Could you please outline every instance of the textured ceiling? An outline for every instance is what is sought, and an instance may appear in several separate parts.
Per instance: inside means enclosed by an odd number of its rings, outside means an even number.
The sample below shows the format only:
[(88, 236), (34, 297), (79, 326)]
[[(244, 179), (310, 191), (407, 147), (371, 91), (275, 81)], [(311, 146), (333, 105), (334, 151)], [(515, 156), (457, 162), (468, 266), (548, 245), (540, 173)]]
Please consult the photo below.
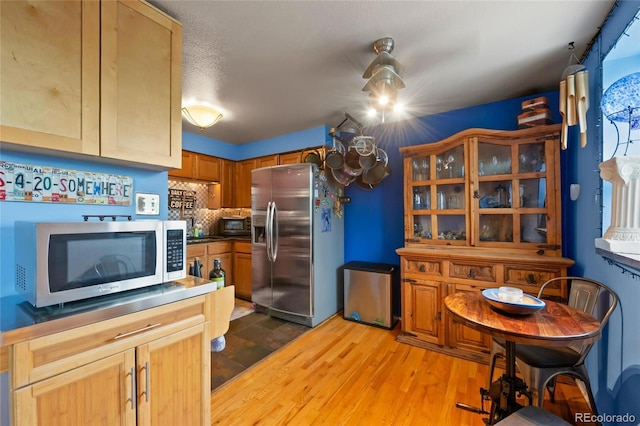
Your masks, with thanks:
[(369, 102), (367, 94), (361, 90), (366, 82), (361, 75), (375, 57), (371, 44), (381, 37), (392, 37), (395, 42), (394, 56), (406, 69), (404, 80), (406, 87), (398, 95), (407, 104), (409, 116), (421, 116), (556, 89), (563, 70), (570, 62), (569, 42), (575, 42), (574, 54), (580, 58), (613, 5), (614, 0), (534, 1), (194, 1), (156, 0), (151, 2), (183, 24), (183, 105), (200, 101), (218, 107), (224, 114), (222, 121), (203, 132), (183, 120), (184, 130), (238, 145), (324, 125), (334, 127), (342, 121), (346, 112), (366, 123), (365, 109)]

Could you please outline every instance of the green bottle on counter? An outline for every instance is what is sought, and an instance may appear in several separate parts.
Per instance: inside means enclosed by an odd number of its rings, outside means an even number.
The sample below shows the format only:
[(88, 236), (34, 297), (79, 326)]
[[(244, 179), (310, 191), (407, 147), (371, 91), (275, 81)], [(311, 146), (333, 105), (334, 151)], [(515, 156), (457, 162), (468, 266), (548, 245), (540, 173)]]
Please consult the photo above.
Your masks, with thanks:
[(221, 288), (225, 287), (225, 273), (221, 266), (221, 258), (216, 258), (213, 262), (213, 268), (209, 274), (209, 279), (216, 284), (217, 289), (221, 289)]

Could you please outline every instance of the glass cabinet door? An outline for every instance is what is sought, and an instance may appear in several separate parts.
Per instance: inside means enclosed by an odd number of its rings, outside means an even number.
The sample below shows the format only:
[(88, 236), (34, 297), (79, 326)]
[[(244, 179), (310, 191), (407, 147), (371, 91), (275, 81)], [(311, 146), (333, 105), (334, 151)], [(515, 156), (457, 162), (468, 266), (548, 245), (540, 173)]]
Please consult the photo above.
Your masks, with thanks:
[(561, 256), (560, 188), (559, 181), (559, 144), (560, 124), (513, 131), (478, 129), (463, 132), (434, 143), (399, 148), (404, 156), (405, 242), (416, 247), (451, 245), (459, 247), (479, 247), (533, 254), (546, 254)]
[(478, 206), (477, 210), (478, 214), (474, 221), (477, 231), (477, 245), (492, 245), (492, 243), (546, 243), (546, 224), (547, 210), (546, 191), (547, 185), (545, 165), (545, 143), (534, 140), (498, 142), (487, 139), (477, 138), (477, 163), (475, 167), (477, 174), (477, 183), (474, 189), (474, 196), (477, 200)]
[(466, 244), (467, 236), (467, 224), (466, 215), (468, 194), (466, 182), (465, 165), (465, 146), (462, 142), (447, 150), (429, 155), (418, 156), (408, 159), (410, 167), (410, 174), (412, 178), (410, 182), (411, 198), (409, 205), (412, 230), (412, 240), (419, 242), (433, 242), (438, 241), (444, 244)]

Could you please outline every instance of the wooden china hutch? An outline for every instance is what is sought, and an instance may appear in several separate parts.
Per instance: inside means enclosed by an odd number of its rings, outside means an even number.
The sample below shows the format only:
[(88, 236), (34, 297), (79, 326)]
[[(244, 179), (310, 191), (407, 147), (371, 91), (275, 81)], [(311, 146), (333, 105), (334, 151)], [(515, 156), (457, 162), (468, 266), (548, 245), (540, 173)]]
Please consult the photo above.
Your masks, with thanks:
[[(536, 295), (541, 284), (552, 277), (563, 276), (574, 261), (562, 257), (559, 142), (560, 125), (548, 125), (513, 131), (469, 129), (435, 143), (399, 148), (404, 157), (404, 224), (405, 246), (397, 251), (401, 258), (402, 282), (402, 331), (399, 341), (487, 363), (491, 337), (454, 322), (445, 311), (443, 300), (449, 294), (464, 291), (476, 291), (505, 285), (522, 288), (525, 292)], [(549, 290), (550, 297), (567, 299), (567, 290), (564, 284)]]

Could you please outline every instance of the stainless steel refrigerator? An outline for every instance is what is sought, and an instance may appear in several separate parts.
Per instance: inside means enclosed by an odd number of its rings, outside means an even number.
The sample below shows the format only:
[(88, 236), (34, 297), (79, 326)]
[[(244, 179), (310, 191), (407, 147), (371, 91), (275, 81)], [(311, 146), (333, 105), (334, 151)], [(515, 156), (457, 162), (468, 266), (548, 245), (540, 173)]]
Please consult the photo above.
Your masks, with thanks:
[(304, 163), (261, 168), (252, 171), (252, 300), (259, 311), (267, 312), (272, 316), (313, 327), (342, 309), (343, 297), (338, 285), (338, 272), (344, 261), (344, 218), (336, 216), (333, 206), (338, 196), (336, 189), (315, 164)]

